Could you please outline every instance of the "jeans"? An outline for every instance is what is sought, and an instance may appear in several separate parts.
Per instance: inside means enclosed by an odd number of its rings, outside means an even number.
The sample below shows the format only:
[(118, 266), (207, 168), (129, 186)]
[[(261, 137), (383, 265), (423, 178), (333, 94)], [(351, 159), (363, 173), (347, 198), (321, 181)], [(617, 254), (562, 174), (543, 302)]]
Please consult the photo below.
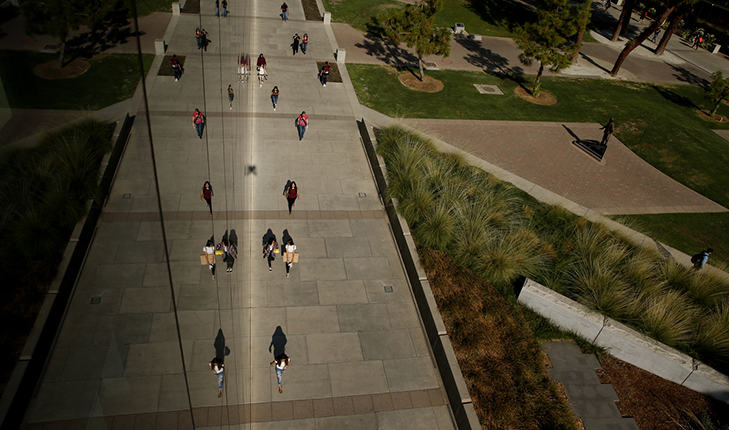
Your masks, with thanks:
[(285, 23), (287, 21), (288, 17), (288, 13), (287, 11), (283, 11), (282, 14), (282, 19)]
[(198, 123), (195, 123), (195, 127), (198, 135), (201, 140), (202, 138), (204, 123), (202, 122)]
[(321, 73), (320, 77), (320, 81), (322, 85), (326, 85), (328, 77), (328, 74), (322, 73)]
[(219, 7), (216, 7), (215, 10), (215, 16), (218, 17), (219, 15)]
[(304, 134), (306, 130), (306, 126), (303, 126), (299, 124), (297, 124), (298, 132), (299, 136), (299, 140), (302, 140), (304, 136)]
[(283, 374), (286, 369), (280, 369), (277, 367), (276, 366), (277, 381), (279, 386), (282, 385), (282, 376)]
[(181, 77), (181, 68), (179, 67), (175, 68), (173, 68), (173, 71), (175, 79), (180, 79)]
[(276, 108), (278, 101), (278, 95), (271, 95), (271, 98), (274, 110)]
[(202, 46), (202, 38), (196, 36), (197, 44), (199, 50)]
[(225, 8), (224, 6), (222, 10), (223, 14), (223, 17), (226, 18), (228, 13), (226, 6)]
[(305, 54), (306, 53), (307, 45), (308, 47), (308, 42), (304, 42), (300, 44), (301, 51)]
[(228, 95), (230, 104), (232, 105), (233, 100), (234, 98), (234, 94), (229, 93)]
[(221, 390), (222, 390), (223, 386), (224, 372), (224, 370), (221, 370), (221, 372), (216, 374), (218, 378), (218, 389)]

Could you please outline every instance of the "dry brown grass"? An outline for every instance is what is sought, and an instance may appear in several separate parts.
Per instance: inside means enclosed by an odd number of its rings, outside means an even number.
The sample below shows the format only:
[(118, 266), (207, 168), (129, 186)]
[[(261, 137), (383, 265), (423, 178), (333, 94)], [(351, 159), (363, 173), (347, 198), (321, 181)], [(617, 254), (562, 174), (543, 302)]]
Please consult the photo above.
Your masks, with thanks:
[(570, 409), (565, 398), (559, 394), (556, 384), (549, 379), (546, 369), (545, 357), (527, 323), (508, 301), (495, 289), (486, 283), (474, 273), (458, 265), (442, 252), (419, 248), (419, 254), (448, 332), (482, 426), (486, 429), (577, 429), (576, 418)]

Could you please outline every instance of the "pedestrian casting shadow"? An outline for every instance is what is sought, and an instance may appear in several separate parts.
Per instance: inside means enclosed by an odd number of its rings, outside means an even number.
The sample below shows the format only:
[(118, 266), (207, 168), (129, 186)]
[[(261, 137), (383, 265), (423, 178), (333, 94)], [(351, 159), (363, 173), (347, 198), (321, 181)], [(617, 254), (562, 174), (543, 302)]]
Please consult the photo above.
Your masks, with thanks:
[(262, 246), (268, 243), (271, 238), (275, 239), (273, 240), (275, 241), (276, 240), (276, 236), (275, 235), (270, 228), (269, 228), (262, 238)]
[(694, 102), (684, 96), (679, 95), (672, 91), (665, 88), (659, 87), (661, 86), (652, 85), (652, 88), (655, 90), (663, 97), (667, 100), (680, 106), (694, 108), (698, 109)]
[(692, 72), (682, 67), (666, 63), (676, 72), (673, 76), (680, 81), (692, 85), (700, 86), (704, 86), (708, 84), (708, 80), (705, 79), (698, 76)]
[(564, 129), (575, 139), (572, 143), (574, 145), (591, 156), (595, 158), (600, 162), (603, 158), (607, 148), (607, 146), (602, 144), (601, 142), (594, 139), (582, 139), (578, 136), (569, 128), (563, 124)]
[(376, 58), (385, 64), (396, 67), (400, 69), (411, 66), (413, 64), (417, 64), (419, 58), (406, 50), (401, 48), (395, 43), (378, 38), (368, 33), (365, 36), (365, 41), (361, 43), (355, 43), (356, 47), (364, 49), (368, 55)]
[(275, 358), (285, 353), (285, 347), (287, 342), (287, 338), (282, 329), (281, 326), (277, 326), (274, 333), (273, 333), (271, 342), (268, 349), (270, 353), (272, 353)]
[(227, 244), (231, 243), (236, 245), (237, 246), (238, 245), (238, 241), (237, 234), (234, 228), (230, 232), (230, 234), (227, 229), (222, 237), (222, 242)]
[(289, 239), (293, 240), (289, 233), (287, 229), (285, 229), (282, 234), (282, 244), (285, 245)]
[(520, 82), (524, 82), (522, 77), (524, 72), (523, 68), (518, 66), (510, 67), (508, 59), (488, 49), (483, 48), (481, 42), (469, 39), (470, 38), (459, 36), (455, 36), (456, 42), (472, 53), (463, 58), (470, 64), (483, 69), (484, 72), (490, 73), (503, 76), (509, 76), (512, 81), (517, 76)]
[(219, 329), (216, 337), (214, 343), (215, 353), (215, 357), (222, 362), (224, 361), (226, 356), (230, 354), (230, 349), (226, 345), (225, 338), (222, 329)]

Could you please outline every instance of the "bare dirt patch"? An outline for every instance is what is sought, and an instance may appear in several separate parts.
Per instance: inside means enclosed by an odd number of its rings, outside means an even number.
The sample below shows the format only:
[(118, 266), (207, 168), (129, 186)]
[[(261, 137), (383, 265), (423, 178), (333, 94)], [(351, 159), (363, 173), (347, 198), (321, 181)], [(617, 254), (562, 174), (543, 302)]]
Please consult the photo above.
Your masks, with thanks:
[(597, 370), (601, 382), (612, 384), (620, 400), (616, 403), (623, 417), (633, 417), (641, 430), (681, 430), (701, 428), (699, 420), (707, 413), (713, 420), (726, 423), (729, 418), (729, 405), (677, 384), (666, 380), (611, 356), (603, 356), (601, 360), (602, 369)]
[(708, 114), (710, 113), (700, 109), (697, 109), (697, 113), (703, 118), (707, 120), (719, 123), (729, 123), (729, 119), (725, 116), (719, 115), (711, 116)]
[(57, 60), (37, 65), (34, 69), (34, 74), (43, 79), (52, 80), (73, 78), (81, 75), (87, 71), (90, 66), (89, 62), (78, 57), (63, 67), (60, 67)]
[(413, 90), (430, 93), (436, 93), (444, 89), (444, 83), (441, 81), (426, 75), (424, 80), (422, 81), (412, 73), (408, 72), (399, 75), (400, 82), (407, 87)]
[(522, 87), (518, 85), (515, 89), (515, 93), (520, 97), (528, 102), (540, 105), (546, 106), (550, 106), (556, 104), (557, 100), (555, 96), (550, 93), (546, 91), (541, 91), (539, 96), (535, 97)]
[(302, 4), (304, 11), (306, 20), (317, 21), (322, 21), (322, 15), (317, 6), (316, 0), (302, 0)]

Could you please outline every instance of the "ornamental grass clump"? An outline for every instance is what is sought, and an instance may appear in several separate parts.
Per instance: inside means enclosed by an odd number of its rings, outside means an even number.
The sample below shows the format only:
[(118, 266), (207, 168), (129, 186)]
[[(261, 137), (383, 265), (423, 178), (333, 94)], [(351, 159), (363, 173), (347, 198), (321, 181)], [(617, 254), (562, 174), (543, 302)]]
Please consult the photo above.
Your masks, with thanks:
[(720, 362), (725, 365), (729, 365), (729, 303), (725, 302), (708, 311), (698, 319), (695, 335), (694, 348), (698, 351), (702, 358)]

